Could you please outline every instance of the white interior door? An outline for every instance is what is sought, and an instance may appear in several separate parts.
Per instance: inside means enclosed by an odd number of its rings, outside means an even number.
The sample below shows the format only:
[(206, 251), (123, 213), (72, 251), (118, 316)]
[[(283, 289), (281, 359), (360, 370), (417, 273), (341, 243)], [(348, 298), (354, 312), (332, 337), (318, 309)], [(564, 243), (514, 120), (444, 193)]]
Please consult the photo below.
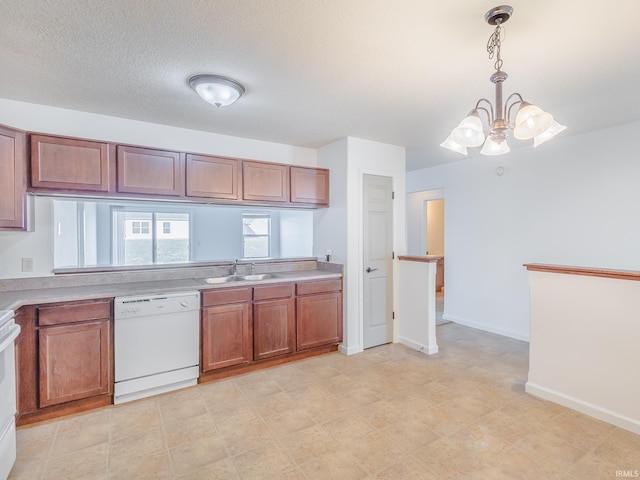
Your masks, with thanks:
[(393, 333), (392, 310), (392, 287), (393, 283), (392, 268), (392, 237), (393, 220), (392, 213), (392, 178), (373, 175), (364, 175), (363, 256), (363, 315), (364, 319), (363, 338), (363, 347), (367, 348), (391, 342)]

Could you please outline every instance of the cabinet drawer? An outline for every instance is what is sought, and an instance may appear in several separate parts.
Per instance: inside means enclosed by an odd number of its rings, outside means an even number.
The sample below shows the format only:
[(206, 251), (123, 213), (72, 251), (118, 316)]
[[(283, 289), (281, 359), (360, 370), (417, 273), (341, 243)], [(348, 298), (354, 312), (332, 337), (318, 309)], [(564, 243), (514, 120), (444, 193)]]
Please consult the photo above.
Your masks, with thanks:
[(271, 285), (254, 287), (253, 299), (256, 301), (271, 299), (286, 298), (291, 297), (293, 293), (293, 286), (294, 285), (290, 284)]
[(58, 305), (37, 307), (37, 313), (38, 325), (42, 326), (72, 323), (91, 320), (111, 318), (111, 303), (110, 298), (98, 301), (93, 301), (85, 303), (62, 304)]
[(331, 279), (327, 280), (323, 280), (308, 282), (297, 283), (296, 288), (296, 293), (298, 296), (303, 295), (331, 292), (340, 291), (342, 286), (341, 279)]
[(226, 289), (203, 291), (202, 294), (202, 306), (205, 307), (213, 305), (218, 305), (247, 302), (251, 301), (251, 288), (233, 288), (231, 289)]

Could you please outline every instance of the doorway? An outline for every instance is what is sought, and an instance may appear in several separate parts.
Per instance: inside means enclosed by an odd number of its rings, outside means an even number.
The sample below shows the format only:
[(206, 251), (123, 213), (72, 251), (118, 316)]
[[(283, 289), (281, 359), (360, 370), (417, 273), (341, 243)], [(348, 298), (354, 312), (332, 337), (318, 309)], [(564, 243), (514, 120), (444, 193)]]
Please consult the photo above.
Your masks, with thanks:
[(442, 257), (437, 261), (436, 276), (436, 325), (445, 323), (443, 319), (444, 303), (444, 253), (444, 199), (437, 199), (427, 200), (424, 202), (425, 228), (425, 236), (426, 240), (425, 249), (425, 255)]
[(393, 249), (393, 178), (375, 175), (363, 175), (363, 266), (363, 347), (368, 348), (392, 342), (393, 337), (393, 265), (392, 261)]
[(437, 264), (436, 281), (436, 324), (447, 323), (442, 320), (444, 312), (445, 280), (445, 256), (444, 246), (445, 228), (445, 192), (443, 188), (416, 192), (407, 194), (406, 203), (407, 249), (408, 254), (417, 256), (432, 255), (443, 257)]

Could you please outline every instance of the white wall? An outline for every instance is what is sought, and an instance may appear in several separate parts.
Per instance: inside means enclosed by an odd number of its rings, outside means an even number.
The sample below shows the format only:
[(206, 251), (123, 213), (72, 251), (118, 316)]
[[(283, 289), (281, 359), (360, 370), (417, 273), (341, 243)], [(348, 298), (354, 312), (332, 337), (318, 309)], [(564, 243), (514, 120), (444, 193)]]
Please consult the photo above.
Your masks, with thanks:
[[(103, 140), (199, 153), (309, 166), (316, 166), (316, 150), (305, 148), (186, 129), (108, 116), (4, 99), (0, 99), (0, 123), (23, 130), (66, 136)], [(52, 275), (53, 257), (51, 204), (45, 201), (35, 201), (35, 232), (0, 232), (0, 278), (13, 278)], [(34, 273), (21, 272), (21, 257), (34, 257)]]
[[(496, 157), (475, 157), (406, 174), (408, 192), (445, 188), (445, 238), (447, 291), (444, 318), (516, 338), (529, 339), (529, 293), (524, 263), (540, 263), (640, 270), (640, 187), (640, 165), (635, 144), (640, 121), (586, 134), (560, 137), (537, 148), (527, 147), (515, 149), (508, 155)], [(498, 176), (495, 171), (498, 166), (505, 166), (504, 176)]]
[(287, 211), (283, 211), (279, 212), (280, 220), (280, 256), (285, 257), (309, 257), (313, 256), (313, 235), (314, 231), (313, 224), (313, 220), (314, 216), (308, 211), (293, 210)]
[[(371, 141), (348, 137), (321, 148), (318, 152), (318, 166), (331, 169), (331, 208), (324, 211), (317, 211), (314, 226), (315, 234), (314, 251), (316, 256), (323, 257), (327, 249), (332, 249), (335, 262), (345, 263), (344, 296), (344, 339), (341, 349), (347, 354), (357, 353), (363, 350), (362, 285), (361, 281), (363, 268), (362, 262), (363, 240), (362, 234), (363, 190), (363, 175), (368, 174), (392, 177), (395, 194), (394, 209), (393, 241), (396, 257), (405, 253), (406, 249), (405, 214), (405, 148)], [(398, 266), (397, 259), (394, 263), (394, 310), (398, 310), (399, 297), (398, 282)], [(394, 340), (398, 335), (397, 326), (394, 324)]]
[[(53, 204), (51, 198), (35, 197), (34, 232), (0, 232), (0, 278), (5, 279), (11, 278), (45, 276), (52, 274), (54, 255), (53, 228)], [(27, 273), (21, 271), (21, 257), (33, 257), (33, 272)]]
[(640, 361), (638, 312), (640, 312), (640, 282), (636, 280), (530, 271), (529, 280), (531, 295), (531, 338), (529, 358), (529, 373), (525, 391), (532, 394), (574, 409), (634, 432), (640, 435), (640, 384), (637, 380), (637, 371)]

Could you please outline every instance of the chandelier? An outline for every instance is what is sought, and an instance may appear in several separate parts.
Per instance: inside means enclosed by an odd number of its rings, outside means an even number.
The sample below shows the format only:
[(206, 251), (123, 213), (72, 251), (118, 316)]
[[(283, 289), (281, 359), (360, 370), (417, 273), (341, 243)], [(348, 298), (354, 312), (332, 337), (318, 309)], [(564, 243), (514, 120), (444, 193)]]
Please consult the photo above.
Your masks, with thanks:
[[(496, 27), (488, 41), (487, 50), (490, 59), (495, 58), (494, 67), (496, 71), (491, 75), (490, 80), (495, 86), (495, 104), (485, 98), (479, 99), (473, 110), (458, 125), (440, 146), (467, 155), (467, 147), (476, 147), (483, 145), (480, 153), (484, 155), (501, 155), (511, 151), (507, 142), (508, 130), (512, 129), (515, 138), (521, 140), (533, 139), (533, 144), (535, 148), (567, 128), (554, 120), (552, 115), (525, 101), (519, 93), (511, 94), (503, 104), (503, 96), (502, 85), (509, 76), (502, 70), (501, 45), (504, 38), (503, 24), (511, 17), (513, 10), (512, 6), (504, 5), (489, 10), (484, 16), (487, 23)], [(486, 116), (488, 123), (488, 132), (486, 136), (481, 114)], [(512, 114), (517, 106), (517, 113), (512, 123)]]

